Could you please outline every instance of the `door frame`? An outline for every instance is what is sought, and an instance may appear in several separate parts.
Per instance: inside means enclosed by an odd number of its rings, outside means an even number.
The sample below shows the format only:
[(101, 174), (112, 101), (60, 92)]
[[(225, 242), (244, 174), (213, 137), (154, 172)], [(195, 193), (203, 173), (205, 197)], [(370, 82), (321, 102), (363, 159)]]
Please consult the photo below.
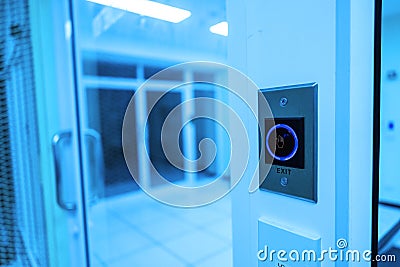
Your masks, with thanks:
[[(372, 195), (372, 219), (371, 247), (372, 255), (378, 255), (378, 242), (379, 200), (379, 181), (380, 159), (380, 137), (381, 125), (380, 127), (381, 119), (380, 120), (381, 112), (380, 113), (381, 106), (381, 42), (382, 20), (382, 0), (375, 0), (374, 27), (374, 81), (373, 124), (373, 154)], [(373, 261), (370, 266), (377, 267), (377, 261)]]
[[(34, 60), (34, 66), (40, 150), (41, 174), (44, 194), (45, 212), (45, 218), (48, 232), (47, 236), (48, 247), (52, 248), (49, 252), (49, 266), (89, 266), (87, 254), (87, 236), (85, 216), (85, 208), (82, 201), (84, 194), (82, 186), (82, 165), (78, 121), (75, 97), (75, 69), (72, 55), (73, 51), (72, 42), (73, 38), (72, 23), (69, 0), (56, 1), (50, 0), (39, 1), (35, 0), (28, 0), (30, 9), (30, 19)], [(54, 143), (56, 135), (67, 131), (71, 137), (71, 144), (74, 166), (69, 168), (71, 173), (67, 178), (73, 178), (68, 181), (76, 196), (75, 201), (76, 210), (68, 210), (59, 203), (60, 186), (57, 189), (57, 181)]]

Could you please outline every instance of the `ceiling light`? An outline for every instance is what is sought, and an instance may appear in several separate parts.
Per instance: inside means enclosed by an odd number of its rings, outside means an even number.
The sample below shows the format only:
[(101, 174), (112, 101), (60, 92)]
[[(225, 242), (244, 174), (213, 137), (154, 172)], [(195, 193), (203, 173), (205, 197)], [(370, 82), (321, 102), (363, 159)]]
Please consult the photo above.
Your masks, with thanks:
[(209, 28), (210, 32), (212, 32), (212, 33), (224, 36), (228, 36), (228, 23), (225, 21), (218, 23), (214, 25)]
[(123, 0), (87, 0), (87, 1), (123, 10), (141, 15), (150, 17), (174, 23), (178, 23), (186, 19), (192, 15), (190, 11), (167, 5), (152, 1), (144, 0), (129, 0), (131, 1)]

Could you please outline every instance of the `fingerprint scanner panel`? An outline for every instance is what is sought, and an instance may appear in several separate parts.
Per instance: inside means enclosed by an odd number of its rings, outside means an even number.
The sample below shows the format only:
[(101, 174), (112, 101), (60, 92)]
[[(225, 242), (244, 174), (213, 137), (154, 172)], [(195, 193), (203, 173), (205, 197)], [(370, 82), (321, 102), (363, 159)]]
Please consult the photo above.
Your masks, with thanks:
[[(302, 199), (313, 202), (317, 202), (317, 84), (307, 84), (266, 89), (262, 89), (260, 97), (265, 97), (270, 106), (273, 117), (266, 115), (269, 113), (263, 110), (259, 110), (259, 114), (260, 126), (264, 128), (261, 131), (260, 146), (261, 157), (259, 169), (260, 171), (260, 189), (272, 192)], [(267, 165), (271, 165), (271, 168), (266, 168)]]

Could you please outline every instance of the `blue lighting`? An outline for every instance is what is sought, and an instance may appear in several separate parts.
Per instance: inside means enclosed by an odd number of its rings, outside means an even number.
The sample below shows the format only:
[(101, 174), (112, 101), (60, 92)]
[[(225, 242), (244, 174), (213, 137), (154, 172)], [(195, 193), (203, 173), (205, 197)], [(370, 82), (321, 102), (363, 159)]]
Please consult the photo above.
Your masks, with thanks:
[[(280, 161), (286, 161), (292, 158), (296, 153), (298, 149), (298, 138), (294, 130), (289, 126), (285, 124), (278, 124), (274, 126), (268, 131), (266, 138), (266, 146), (267, 150), (272, 157)], [(277, 156), (276, 154), (272, 152), (268, 144), (268, 141), (270, 136), (273, 131), (278, 129), (281, 128), (282, 128), (287, 130), (293, 137), (295, 142), (293, 150), (289, 154), (289, 155), (281, 157)]]
[(388, 127), (390, 130), (394, 130), (394, 124), (391, 120), (388, 125)]

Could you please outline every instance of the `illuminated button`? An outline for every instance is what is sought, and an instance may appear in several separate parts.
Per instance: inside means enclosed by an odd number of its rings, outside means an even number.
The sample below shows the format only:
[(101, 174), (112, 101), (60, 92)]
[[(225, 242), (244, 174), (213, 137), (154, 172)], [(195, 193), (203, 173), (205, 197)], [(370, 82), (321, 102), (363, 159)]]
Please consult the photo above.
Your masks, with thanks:
[(271, 127), (266, 136), (266, 147), (269, 154), (275, 159), (281, 161), (286, 161), (292, 158), (296, 153), (298, 149), (298, 138), (294, 130), (289, 126), (285, 124), (278, 124)]

